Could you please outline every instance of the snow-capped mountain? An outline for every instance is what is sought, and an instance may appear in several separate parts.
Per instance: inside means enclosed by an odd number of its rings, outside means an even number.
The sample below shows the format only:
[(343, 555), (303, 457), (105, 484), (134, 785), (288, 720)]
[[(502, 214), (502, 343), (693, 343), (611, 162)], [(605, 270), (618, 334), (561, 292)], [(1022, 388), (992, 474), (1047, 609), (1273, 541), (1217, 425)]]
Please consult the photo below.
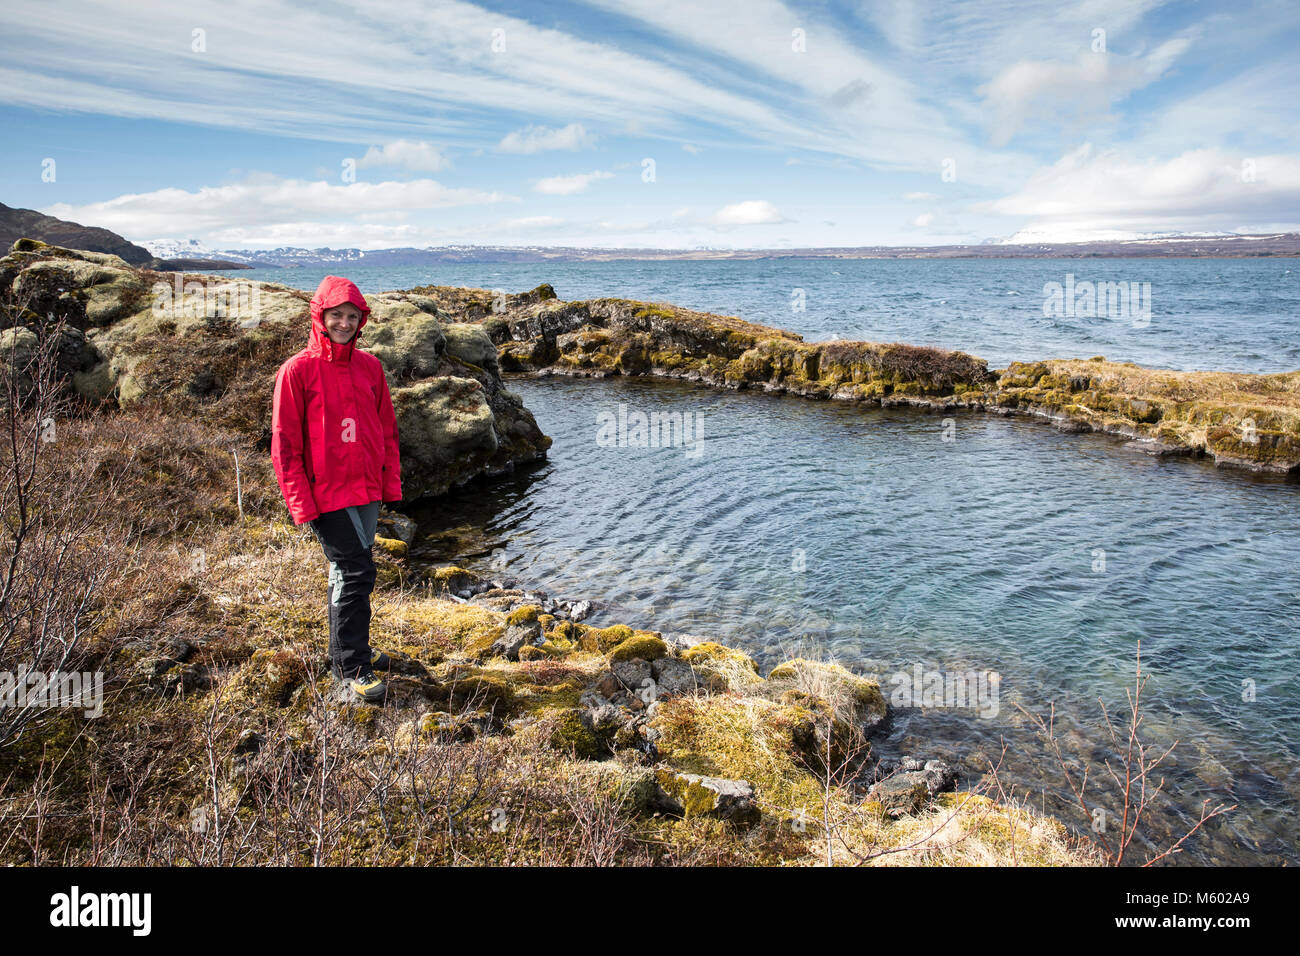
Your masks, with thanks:
[(138, 243), (158, 259), (186, 258), (221, 258), (220, 254), (196, 239), (183, 240), (169, 239), (158, 239)]
[(996, 241), (998, 245), (1051, 245), (1096, 242), (1149, 242), (1154, 241), (1253, 238), (1265, 237), (1245, 237), (1226, 232), (1201, 232), (1197, 233), (1167, 232), (1144, 233), (1128, 231), (1059, 227), (1022, 229), (1013, 235)]
[(318, 266), (323, 264), (357, 262), (366, 256), (366, 251), (353, 248), (346, 249), (282, 247), (268, 250), (245, 250), (215, 249), (199, 240), (157, 239), (139, 243), (159, 259), (207, 259), (224, 260), (259, 267), (272, 267), (297, 265)]

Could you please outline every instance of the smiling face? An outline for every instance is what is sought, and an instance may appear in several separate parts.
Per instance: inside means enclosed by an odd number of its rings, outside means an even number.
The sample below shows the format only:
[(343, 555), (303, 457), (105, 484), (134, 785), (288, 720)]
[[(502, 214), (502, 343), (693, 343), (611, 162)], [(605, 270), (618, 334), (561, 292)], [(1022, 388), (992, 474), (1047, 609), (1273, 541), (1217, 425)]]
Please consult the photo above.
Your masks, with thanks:
[(325, 310), (322, 315), (325, 327), (332, 341), (337, 344), (345, 344), (351, 340), (356, 330), (362, 314), (361, 310), (351, 303), (343, 303)]

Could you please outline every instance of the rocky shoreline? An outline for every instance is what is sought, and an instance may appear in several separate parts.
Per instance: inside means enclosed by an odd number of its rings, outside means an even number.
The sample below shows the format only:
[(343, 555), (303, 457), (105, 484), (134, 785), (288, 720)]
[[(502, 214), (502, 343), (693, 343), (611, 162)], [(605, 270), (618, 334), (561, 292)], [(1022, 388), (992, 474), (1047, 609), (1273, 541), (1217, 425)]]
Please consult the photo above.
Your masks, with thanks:
[(985, 361), (961, 352), (899, 344), (838, 341), (808, 344), (796, 333), (665, 304), (616, 299), (564, 302), (546, 285), (530, 292), (493, 299), (488, 291), (425, 286), (418, 290), (484, 327), (498, 348), (500, 368), (507, 373), (588, 377), (639, 376), (679, 379), (727, 389), (757, 389), (806, 397), (885, 406), (908, 406), (935, 413), (970, 411), (1040, 417), (1066, 432), (1101, 432), (1126, 439), (1131, 447), (1157, 456), (1211, 457), (1216, 465), (1300, 479), (1300, 371), (1264, 375), (1218, 372), (1182, 372), (1107, 361), (1102, 357), (1013, 362), (1005, 369), (989, 369)]
[[(592, 599), (557, 600), (511, 576), (485, 576), (453, 564), (433, 564), (415, 577), (433, 592), (459, 604), (483, 608), (504, 615), (504, 628), (477, 642), (480, 658), (522, 662), (561, 659), (571, 650), (604, 652), (607, 664), (581, 692), (575, 709), (567, 716), (566, 741), (591, 758), (609, 757), (626, 749), (651, 766), (658, 764), (660, 731), (651, 724), (657, 702), (686, 694), (734, 692), (749, 681), (797, 682), (810, 671), (848, 693), (837, 705), (825, 699), (798, 713), (803, 722), (791, 734), (804, 758), (814, 765), (829, 739), (817, 723), (819, 705), (829, 715), (848, 706), (850, 727), (838, 716), (830, 717), (835, 745), (842, 748), (850, 737), (860, 733), (866, 745), (889, 725), (890, 707), (876, 682), (858, 677), (836, 665), (799, 659), (785, 662), (760, 679), (757, 667), (744, 653), (693, 634), (636, 629), (623, 624), (598, 629), (582, 623), (599, 604)], [(842, 784), (860, 800), (878, 805), (878, 812), (893, 819), (926, 810), (940, 794), (955, 792), (959, 777), (944, 760), (913, 757), (853, 759), (846, 753), (837, 755), (844, 766), (854, 764), (852, 775)], [(753, 826), (762, 816), (752, 781), (705, 776), (657, 766), (654, 778), (642, 783), (642, 798), (657, 812), (683, 816), (689, 803), (692, 809), (742, 827)], [(388, 511), (379, 518), (380, 548), (403, 554), (418, 535), (415, 521)], [(811, 704), (805, 691), (785, 695), (798, 704)], [(730, 667), (712, 670), (710, 663), (722, 659)], [(736, 668), (753, 676), (736, 682)]]

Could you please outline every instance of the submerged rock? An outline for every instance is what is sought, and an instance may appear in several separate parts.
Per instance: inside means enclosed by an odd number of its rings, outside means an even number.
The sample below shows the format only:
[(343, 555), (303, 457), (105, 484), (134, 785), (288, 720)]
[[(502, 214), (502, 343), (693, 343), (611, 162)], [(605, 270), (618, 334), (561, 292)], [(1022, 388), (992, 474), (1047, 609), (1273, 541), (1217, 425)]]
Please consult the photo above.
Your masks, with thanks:
[(928, 805), (937, 794), (952, 791), (955, 787), (957, 775), (943, 760), (922, 761), (912, 757), (904, 757), (895, 764), (884, 760), (876, 767), (876, 776), (881, 778), (868, 789), (865, 799), (878, 802), (886, 813), (895, 817), (918, 812)]

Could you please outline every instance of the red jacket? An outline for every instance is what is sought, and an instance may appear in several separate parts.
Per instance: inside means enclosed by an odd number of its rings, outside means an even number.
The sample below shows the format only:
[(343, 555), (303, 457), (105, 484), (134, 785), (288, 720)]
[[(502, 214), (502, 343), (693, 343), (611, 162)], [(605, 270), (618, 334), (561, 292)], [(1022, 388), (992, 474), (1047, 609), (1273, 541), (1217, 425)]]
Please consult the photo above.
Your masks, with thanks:
[[(398, 435), (393, 407), (383, 367), (377, 358), (355, 348), (371, 311), (356, 284), (339, 276), (325, 276), (310, 303), (311, 323), (308, 346), (287, 360), (277, 372), (272, 413), (271, 458), (284, 499), (296, 525), (315, 519), (320, 513), (376, 501), (400, 501), (402, 497)], [(342, 346), (331, 341), (323, 323), (323, 311), (345, 302), (354, 303), (362, 312), (354, 338)]]

